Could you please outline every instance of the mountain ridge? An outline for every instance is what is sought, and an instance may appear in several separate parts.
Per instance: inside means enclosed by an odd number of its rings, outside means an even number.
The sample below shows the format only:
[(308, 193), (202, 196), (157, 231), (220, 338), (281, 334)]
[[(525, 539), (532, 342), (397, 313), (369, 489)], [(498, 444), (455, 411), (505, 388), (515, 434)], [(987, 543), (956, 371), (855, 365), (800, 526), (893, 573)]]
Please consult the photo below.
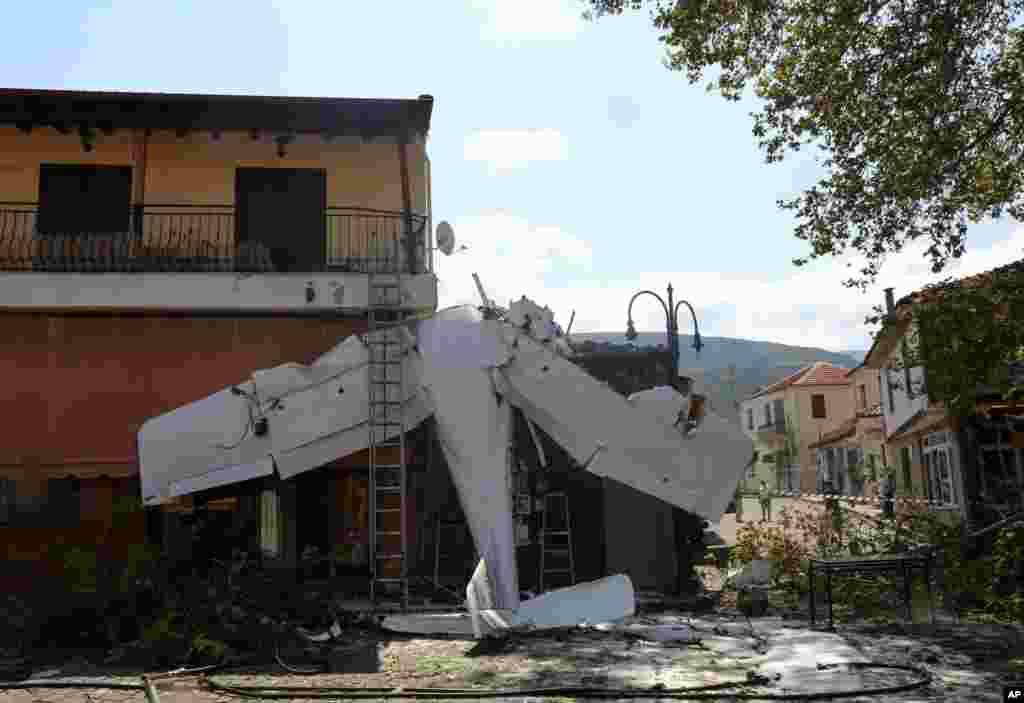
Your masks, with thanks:
[[(811, 346), (799, 346), (773, 342), (725, 337), (701, 337), (703, 346), (699, 356), (692, 347), (693, 336), (679, 335), (680, 354), (679, 365), (682, 370), (692, 369), (703, 371), (703, 390), (714, 412), (739, 424), (739, 403), (763, 387), (777, 381), (811, 363), (822, 361), (851, 370), (863, 361), (863, 351), (835, 352)], [(571, 338), (576, 347), (587, 341), (594, 345), (611, 345), (613, 350), (625, 350), (629, 344), (622, 333), (572, 333)], [(637, 348), (666, 348), (666, 334), (642, 332), (630, 343)]]

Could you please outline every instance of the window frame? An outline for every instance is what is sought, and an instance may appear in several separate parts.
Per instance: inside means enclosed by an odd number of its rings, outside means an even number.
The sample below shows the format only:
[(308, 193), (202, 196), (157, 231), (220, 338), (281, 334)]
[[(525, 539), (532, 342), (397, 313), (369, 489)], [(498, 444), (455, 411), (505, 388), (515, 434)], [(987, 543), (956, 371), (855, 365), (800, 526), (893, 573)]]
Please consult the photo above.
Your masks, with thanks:
[[(827, 419), (827, 405), (824, 394), (811, 394), (811, 415), (812, 419)], [(820, 415), (819, 412), (819, 408), (818, 401), (820, 401)]]
[[(131, 235), (131, 215), (133, 168), (129, 165), (74, 163), (40, 163), (38, 171), (39, 178), (36, 223), (36, 232), (43, 237), (67, 235), (76, 236)], [(80, 188), (76, 191), (67, 185), (76, 178)]]
[(960, 507), (960, 496), (957, 488), (955, 454), (948, 432), (938, 432), (928, 435), (925, 439), (922, 449), (922, 458), (929, 495), (928, 501), (939, 507)]

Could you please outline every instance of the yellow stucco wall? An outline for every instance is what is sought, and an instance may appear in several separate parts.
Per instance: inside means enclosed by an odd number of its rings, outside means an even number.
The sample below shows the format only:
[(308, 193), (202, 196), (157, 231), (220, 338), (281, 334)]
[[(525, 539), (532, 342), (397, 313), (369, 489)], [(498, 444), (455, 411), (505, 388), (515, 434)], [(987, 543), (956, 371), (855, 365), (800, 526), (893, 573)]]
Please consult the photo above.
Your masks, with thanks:
[[(151, 203), (234, 204), (234, 169), (241, 167), (326, 168), (329, 206), (373, 208), (398, 211), (403, 206), (398, 152), (394, 142), (375, 141), (367, 144), (336, 140), (329, 143), (315, 135), (301, 135), (287, 147), (285, 157), (277, 157), (277, 145), (266, 135), (254, 142), (247, 133), (225, 132), (215, 141), (210, 133), (193, 133), (179, 139), (175, 134), (159, 132), (150, 136), (147, 147), (146, 201)], [(11, 127), (0, 127), (0, 200), (34, 202), (38, 197), (40, 163), (72, 163), (134, 166), (133, 133), (123, 129), (111, 136), (97, 134), (92, 152), (85, 152), (77, 135), (62, 135), (52, 129), (38, 128), (26, 135)], [(411, 143), (408, 147), (410, 188), (414, 210), (424, 212), (427, 207), (427, 173), (424, 145)]]
[[(794, 410), (799, 430), (801, 476), (801, 489), (806, 492), (813, 492), (816, 487), (817, 466), (815, 452), (809, 445), (828, 433), (839, 428), (843, 422), (853, 417), (854, 408), (850, 385), (810, 385), (806, 386), (794, 385), (790, 390), (794, 400)], [(826, 417), (822, 419), (812, 417), (812, 396), (818, 394), (825, 395)]]
[[(142, 133), (120, 130), (110, 137), (97, 132), (92, 152), (85, 151), (77, 134), (62, 135), (50, 128), (37, 128), (27, 135), (12, 127), (0, 128), (0, 201), (34, 203), (39, 199), (39, 166), (44, 163), (88, 164), (134, 166), (133, 189), (137, 201), (143, 191), (146, 204), (233, 206), (235, 202), (235, 173), (237, 168), (317, 168), (326, 170), (327, 206), (337, 208), (361, 208), (400, 212), (404, 204), (398, 148), (394, 141), (377, 140), (367, 143), (349, 139), (326, 142), (317, 135), (301, 135), (286, 147), (286, 155), (279, 158), (277, 145), (268, 134), (254, 142), (248, 132), (223, 132), (216, 141), (209, 132), (191, 133), (183, 137), (167, 132), (155, 132), (145, 142), (145, 177), (142, 181)], [(429, 206), (429, 173), (424, 144), (407, 145), (410, 196), (413, 212), (427, 214)], [(27, 237), (35, 226), (31, 215), (5, 220), (8, 230), (15, 228)]]
[(880, 402), (880, 382), (877, 370), (863, 367), (859, 367), (848, 376), (851, 382), (851, 391), (853, 394), (854, 407), (860, 409), (860, 405), (859, 401), (860, 395), (859, 387), (864, 386), (866, 398), (866, 407), (871, 408)]

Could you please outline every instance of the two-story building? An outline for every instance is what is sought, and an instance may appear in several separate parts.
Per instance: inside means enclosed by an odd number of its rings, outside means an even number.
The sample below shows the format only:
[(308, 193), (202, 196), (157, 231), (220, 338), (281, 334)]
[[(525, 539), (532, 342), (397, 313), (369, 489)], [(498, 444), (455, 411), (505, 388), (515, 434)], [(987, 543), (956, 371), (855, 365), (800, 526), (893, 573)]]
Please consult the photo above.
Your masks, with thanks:
[[(941, 295), (941, 289), (917, 291), (895, 302), (892, 289), (886, 289), (886, 324), (878, 333), (863, 365), (879, 375), (887, 461), (895, 477), (899, 497), (927, 501), (930, 510), (959, 516), (975, 527), (1024, 509), (1024, 410), (1017, 404), (1003, 400), (993, 389), (979, 386), (976, 395), (976, 413), (967, 417), (953, 417), (941, 403), (929, 396), (926, 369), (903, 362), (914, 343), (920, 343), (915, 333), (914, 308), (931, 296)], [(987, 272), (957, 281), (955, 285), (984, 286), (994, 272)], [(1024, 368), (1019, 364), (1011, 364), (1011, 374), (1024, 382)]]
[(827, 485), (834, 491), (844, 495), (871, 497), (876, 495), (878, 477), (885, 471), (886, 461), (878, 373), (861, 365), (847, 373), (853, 414), (842, 422), (839, 428), (827, 433), (819, 440), (809, 445), (816, 455), (817, 481), (819, 491)]
[(764, 479), (774, 491), (815, 493), (819, 486), (815, 452), (810, 446), (824, 437), (826, 433), (837, 430), (852, 411), (853, 403), (849, 391), (848, 370), (823, 362), (816, 362), (759, 391), (742, 402), (741, 419), (746, 433), (754, 441), (759, 460), (746, 479), (747, 488), (754, 488)]
[[(430, 167), (426, 149), (433, 99), (357, 99), (145, 94), (0, 89), (0, 375), (6, 386), (0, 400), (5, 426), (0, 443), (0, 590), (29, 586), (47, 567), (46, 545), (108, 543), (112, 554), (143, 538), (147, 522), (152, 539), (192, 544), (187, 532), (173, 538), (171, 523), (157, 514), (129, 529), (110, 530), (112, 505), (118, 496), (140, 497), (135, 433), (150, 418), (244, 380), (255, 370), (295, 361), (307, 363), (348, 335), (365, 331), (372, 271), (402, 272), (408, 310), (436, 310), (437, 284), (432, 265)], [(261, 526), (263, 547), (293, 561), (306, 547), (367, 540), (365, 452), (285, 483), (258, 478), (222, 493), (197, 494), (163, 510), (164, 515), (203, 504), (222, 508), (226, 527)], [(412, 489), (406, 514), (415, 515), (416, 489)], [(418, 530), (406, 523), (413, 554)]]

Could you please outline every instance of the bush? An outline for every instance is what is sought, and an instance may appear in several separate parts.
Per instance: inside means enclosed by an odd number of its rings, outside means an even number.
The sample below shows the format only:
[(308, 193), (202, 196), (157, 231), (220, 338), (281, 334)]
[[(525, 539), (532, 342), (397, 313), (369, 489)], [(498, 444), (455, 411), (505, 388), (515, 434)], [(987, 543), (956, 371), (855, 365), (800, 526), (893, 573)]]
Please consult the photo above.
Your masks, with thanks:
[[(936, 547), (937, 562), (933, 572), (948, 607), (956, 613), (990, 620), (1024, 622), (1024, 526), (1003, 527), (996, 534), (990, 555), (969, 559), (963, 524), (928, 511), (924, 504), (904, 504), (893, 520), (877, 520), (844, 507), (836, 500), (817, 510), (780, 510), (778, 524), (746, 524), (739, 529), (732, 559), (734, 565), (764, 558), (772, 562), (772, 586), (792, 594), (785, 601), (792, 603), (808, 590), (808, 563), (811, 558), (821, 559), (894, 553), (921, 545)], [(901, 583), (898, 575), (872, 575), (868, 576), (833, 576), (832, 591), (837, 616), (856, 614), (871, 616), (895, 605)], [(815, 583), (815, 592), (824, 592), (824, 577)]]

